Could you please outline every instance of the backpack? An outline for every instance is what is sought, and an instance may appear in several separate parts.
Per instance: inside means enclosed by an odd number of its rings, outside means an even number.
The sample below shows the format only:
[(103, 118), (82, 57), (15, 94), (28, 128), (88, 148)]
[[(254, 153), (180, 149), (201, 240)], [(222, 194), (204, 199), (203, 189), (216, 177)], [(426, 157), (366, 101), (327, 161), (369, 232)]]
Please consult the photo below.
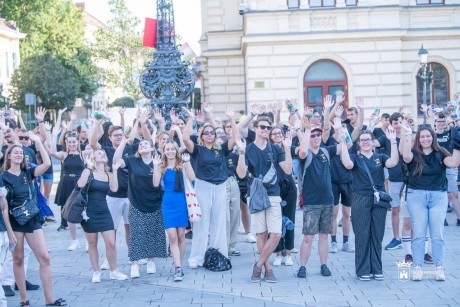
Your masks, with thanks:
[[(302, 167), (302, 163), (299, 163), (298, 170), (297, 174), (299, 174), (298, 181), (298, 185), (299, 195), (303, 195), (302, 194), (303, 183), (307, 168), (309, 167), (312, 162), (313, 158), (313, 153), (309, 149), (308, 152), (304, 165)], [(324, 147), (320, 147), (320, 151), (326, 156), (328, 163), (330, 163), (330, 159), (329, 152)]]
[(213, 248), (209, 248), (206, 252), (205, 255), (204, 264), (203, 262), (203, 267), (211, 271), (217, 272), (230, 270), (232, 267), (230, 260), (217, 250), (218, 249)]

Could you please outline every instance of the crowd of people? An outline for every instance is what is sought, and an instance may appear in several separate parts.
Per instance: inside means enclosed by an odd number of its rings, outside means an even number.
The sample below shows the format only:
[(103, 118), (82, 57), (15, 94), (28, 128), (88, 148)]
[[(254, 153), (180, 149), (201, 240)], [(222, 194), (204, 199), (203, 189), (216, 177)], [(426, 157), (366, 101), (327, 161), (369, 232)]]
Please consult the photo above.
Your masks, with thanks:
[[(100, 113), (77, 124), (77, 115), (71, 111), (68, 122), (62, 119), (67, 109), (59, 110), (54, 125), (45, 120), (47, 111), (39, 107), (35, 115), (38, 125), (32, 132), (27, 130), (20, 116), (0, 116), (0, 132), (2, 172), (0, 176), (1, 244), (4, 292), (7, 296), (14, 295), (12, 288), (16, 284), (21, 296), (21, 306), (29, 306), (27, 291), (39, 288), (25, 280), (29, 255), (33, 252), (39, 263), (39, 271), (47, 306), (65, 306), (67, 301), (53, 296), (50, 258), (42, 226), (56, 221), (50, 207), (53, 172), (50, 156), (61, 162), (61, 172), (54, 202), (62, 211), (71, 193), (77, 188), (86, 191), (88, 201), (81, 224), (86, 240), (86, 247), (93, 272), (92, 283), (101, 283), (101, 270), (110, 270), (109, 279), (124, 281), (129, 277), (117, 269), (116, 233), (122, 219), (126, 236), (131, 278), (140, 278), (140, 263), (145, 262), (147, 275), (156, 272), (155, 258), (172, 257), (175, 270), (173, 280), (178, 282), (184, 279), (185, 238), (192, 237), (188, 268), (195, 269), (203, 266), (208, 248), (215, 248), (226, 257), (241, 256), (235, 245), (241, 222), (246, 241), (257, 244), (259, 255), (252, 268), (251, 281), (278, 282), (272, 266), (295, 265), (291, 255), (296, 249), (294, 227), (297, 204), (303, 209), (302, 238), (300, 248), (300, 265), (296, 273), (297, 278), (307, 278), (306, 266), (310, 258), (313, 242), (317, 234), (321, 276), (332, 276), (328, 266), (328, 253), (338, 253), (337, 216), (342, 203), (343, 251), (355, 254), (355, 274), (361, 281), (384, 280), (382, 255), (386, 216), (390, 209), (394, 238), (384, 249), (405, 248), (405, 262), (414, 263), (413, 280), (423, 279), (423, 263), (435, 263), (437, 280), (445, 281), (443, 231), (448, 203), (455, 209), (460, 227), (460, 204), (458, 200), (457, 178), (460, 161), (460, 136), (455, 119), (444, 111), (434, 112), (432, 108), (423, 108), (429, 123), (416, 126), (413, 119), (402, 112), (373, 114), (368, 127), (364, 125), (364, 101), (356, 98), (355, 107), (345, 108), (345, 94), (340, 91), (324, 98), (324, 110), (306, 110), (301, 115), (295, 102), (285, 101), (290, 117), (285, 124), (280, 120), (283, 103), (250, 105), (248, 114), (237, 118), (234, 110), (226, 109), (226, 120), (214, 117), (210, 103), (204, 103), (202, 112), (184, 109), (170, 111), (167, 121), (160, 110), (138, 111), (131, 130), (125, 130), (124, 109), (120, 109), (121, 123), (117, 126)], [(189, 223), (185, 189), (186, 181), (193, 182), (202, 217), (199, 222)], [(62, 217), (57, 231), (69, 230), (69, 252), (81, 248), (76, 226)], [(99, 265), (98, 237), (100, 232), (105, 244), (105, 260)], [(351, 228), (355, 236), (355, 249), (349, 241)], [(402, 237), (399, 232), (401, 212), (403, 220)], [(0, 290), (0, 301), (5, 303), (5, 297)]]

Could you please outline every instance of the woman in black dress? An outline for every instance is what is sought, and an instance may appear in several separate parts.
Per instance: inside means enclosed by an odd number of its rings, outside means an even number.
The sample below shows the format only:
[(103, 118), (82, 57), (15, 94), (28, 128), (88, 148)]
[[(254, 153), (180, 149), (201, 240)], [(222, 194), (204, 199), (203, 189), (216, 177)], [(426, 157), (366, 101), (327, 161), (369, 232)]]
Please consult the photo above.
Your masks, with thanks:
[[(59, 206), (61, 206), (61, 213), (64, 206), (67, 199), (75, 188), (78, 181), (85, 166), (79, 144), (77, 135), (73, 132), (68, 132), (65, 139), (66, 151), (58, 151), (56, 144), (59, 130), (59, 127), (54, 127), (51, 139), (51, 143), (50, 152), (52, 156), (62, 162), (61, 180), (59, 182), (56, 193), (55, 203)], [(70, 251), (76, 250), (79, 246), (79, 242), (77, 238), (76, 225), (68, 222), (61, 216), (61, 225), (59, 226), (58, 231), (65, 230), (68, 225), (72, 241), (68, 249)]]
[(88, 253), (93, 269), (92, 283), (99, 283), (101, 280), (101, 273), (99, 270), (99, 255), (97, 247), (98, 241), (98, 234), (101, 233), (106, 247), (106, 255), (110, 269), (110, 279), (121, 280), (126, 280), (127, 276), (116, 269), (117, 265), (117, 257), (115, 243), (115, 233), (113, 221), (107, 205), (106, 197), (109, 189), (115, 193), (118, 189), (118, 185), (117, 170), (121, 163), (119, 162), (112, 165), (113, 173), (109, 172), (107, 164), (108, 158), (104, 150), (100, 149), (92, 152), (90, 160), (86, 164), (91, 165), (91, 169), (87, 168), (83, 170), (82, 175), (77, 183), (79, 188), (83, 188), (89, 183), (87, 208), (85, 212), (86, 216), (81, 224), (86, 236), (88, 243)]
[[(35, 255), (39, 263), (39, 270), (44, 292), (45, 300), (47, 305), (56, 306), (66, 306), (65, 300), (60, 299), (55, 300), (52, 290), (52, 282), (50, 260), (47, 246), (41, 224), (39, 214), (37, 214), (25, 224), (21, 226), (10, 213), (9, 218), (11, 226), (14, 232), (14, 236), (10, 237), (10, 246), (14, 250), (13, 255), (14, 265), (13, 269), (17, 285), (19, 289), (21, 297), (21, 306), (30, 306), (27, 296), (24, 266), (24, 240), (25, 238)], [(40, 138), (33, 133), (29, 133), (30, 139), (34, 142), (36, 147), (42, 158), (42, 164), (28, 169), (26, 167), (26, 160), (22, 146), (18, 145), (13, 145), (9, 147), (4, 157), (5, 161), (3, 166), (4, 172), (1, 176), (8, 193), (7, 197), (9, 209), (22, 206), (25, 202), (35, 191), (31, 181), (40, 176), (48, 169), (51, 164), (49, 156), (45, 150)]]
[(138, 150), (135, 156), (121, 157), (127, 141), (125, 138), (116, 150), (113, 160), (116, 163), (121, 160), (121, 168), (127, 168), (129, 176), (128, 181), (128, 197), (131, 204), (129, 211), (130, 234), (128, 255), (131, 261), (131, 278), (136, 278), (140, 277), (138, 261), (142, 259), (148, 258), (147, 265), (147, 273), (151, 274), (156, 272), (156, 267), (154, 261), (154, 257), (167, 258), (166, 243), (166, 238), (161, 207), (163, 194), (160, 187), (154, 187), (152, 180), (153, 172), (153, 153), (155, 149), (151, 141), (145, 139), (139, 142)]

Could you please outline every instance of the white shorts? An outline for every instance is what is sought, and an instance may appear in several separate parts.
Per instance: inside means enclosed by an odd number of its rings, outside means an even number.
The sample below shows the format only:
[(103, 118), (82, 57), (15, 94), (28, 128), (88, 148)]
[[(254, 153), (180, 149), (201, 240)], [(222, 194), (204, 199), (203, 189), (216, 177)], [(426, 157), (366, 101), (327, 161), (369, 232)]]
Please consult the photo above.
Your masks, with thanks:
[(403, 186), (403, 182), (393, 182), (389, 181), (389, 193), (392, 198), (391, 205), (391, 207), (399, 207), (401, 203), (401, 199), (400, 195), (402, 186)]
[(128, 198), (117, 198), (109, 196), (106, 196), (106, 198), (107, 204), (113, 220), (114, 225), (114, 229), (117, 230), (121, 217), (123, 217), (123, 220), (125, 225), (129, 225), (128, 215), (129, 211), (129, 208), (130, 204)]

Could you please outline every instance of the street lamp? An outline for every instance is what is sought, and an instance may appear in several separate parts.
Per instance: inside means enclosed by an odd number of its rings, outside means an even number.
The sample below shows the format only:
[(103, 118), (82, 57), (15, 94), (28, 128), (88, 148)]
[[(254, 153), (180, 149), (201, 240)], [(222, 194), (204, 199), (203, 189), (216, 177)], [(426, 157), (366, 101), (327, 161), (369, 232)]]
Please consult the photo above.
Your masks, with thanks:
[(433, 72), (429, 71), (428, 64), (428, 53), (427, 49), (424, 48), (423, 43), (422, 45), (418, 52), (419, 60), (421, 66), (421, 70), (417, 75), (417, 79), (421, 82), (423, 82), (423, 104), (425, 104), (426, 106), (427, 100), (426, 93), (427, 89), (427, 85), (431, 83), (432, 81), (432, 73)]

